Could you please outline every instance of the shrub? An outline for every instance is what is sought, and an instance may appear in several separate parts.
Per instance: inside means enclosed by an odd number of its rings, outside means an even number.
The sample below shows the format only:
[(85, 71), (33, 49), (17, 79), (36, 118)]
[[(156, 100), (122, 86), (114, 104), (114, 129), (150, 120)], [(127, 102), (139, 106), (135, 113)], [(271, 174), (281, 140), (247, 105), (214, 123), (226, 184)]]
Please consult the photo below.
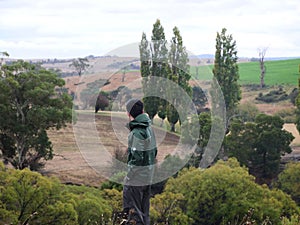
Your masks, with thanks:
[(183, 170), (176, 179), (170, 178), (164, 191), (176, 194), (182, 194), (184, 201), (182, 210), (182, 214), (186, 215), (194, 221), (192, 225), (204, 224), (208, 225), (219, 224), (234, 224), (246, 215), (250, 209), (254, 209), (252, 217), (259, 225), (268, 220), (274, 224), (279, 224), (281, 220), (281, 216), (285, 216), (289, 218), (294, 215), (299, 213), (299, 209), (294, 201), (286, 194), (279, 190), (271, 190), (265, 185), (262, 186), (255, 183), (253, 176), (249, 175), (247, 169), (239, 166), (239, 162), (235, 159), (231, 158), (226, 162), (222, 161), (207, 169), (203, 170), (192, 168)]
[(296, 121), (296, 113), (294, 108), (287, 108), (283, 109), (275, 113), (275, 116), (277, 116), (281, 117), (284, 121), (286, 123), (295, 123)]
[(258, 97), (256, 97), (256, 100), (262, 101), (268, 103), (283, 101), (288, 99), (289, 97), (289, 96), (281, 87), (277, 90), (272, 90), (266, 94), (259, 93)]

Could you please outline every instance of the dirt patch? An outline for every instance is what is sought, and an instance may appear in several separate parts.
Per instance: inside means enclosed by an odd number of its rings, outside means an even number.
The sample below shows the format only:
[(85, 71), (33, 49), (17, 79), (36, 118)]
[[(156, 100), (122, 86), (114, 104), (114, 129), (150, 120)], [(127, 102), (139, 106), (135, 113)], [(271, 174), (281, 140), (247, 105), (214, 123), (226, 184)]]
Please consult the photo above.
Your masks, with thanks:
[(291, 146), (295, 148), (296, 150), (296, 147), (300, 147), (300, 136), (295, 124), (291, 123), (287, 123), (283, 125), (284, 129), (290, 132), (295, 137), (291, 144)]

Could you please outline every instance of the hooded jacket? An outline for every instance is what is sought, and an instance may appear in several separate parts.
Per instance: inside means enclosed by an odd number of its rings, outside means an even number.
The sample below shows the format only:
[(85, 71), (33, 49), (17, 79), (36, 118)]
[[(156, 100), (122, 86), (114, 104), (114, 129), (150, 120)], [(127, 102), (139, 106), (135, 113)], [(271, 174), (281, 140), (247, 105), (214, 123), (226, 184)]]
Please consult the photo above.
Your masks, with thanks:
[(153, 168), (155, 163), (155, 159), (157, 154), (157, 149), (155, 136), (151, 126), (151, 120), (147, 114), (144, 113), (139, 115), (133, 120), (129, 122), (129, 126), (130, 132), (128, 136), (128, 157), (127, 161), (128, 167), (128, 172), (127, 176), (130, 181), (131, 179), (132, 185), (145, 185), (150, 184), (152, 179), (153, 173)]

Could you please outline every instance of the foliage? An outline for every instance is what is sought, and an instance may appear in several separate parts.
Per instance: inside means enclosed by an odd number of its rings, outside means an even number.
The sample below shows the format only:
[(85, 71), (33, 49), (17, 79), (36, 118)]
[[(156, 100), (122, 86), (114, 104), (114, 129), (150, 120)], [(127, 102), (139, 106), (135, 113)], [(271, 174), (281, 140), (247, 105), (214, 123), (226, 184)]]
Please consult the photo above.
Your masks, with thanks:
[[(211, 115), (208, 113), (201, 113), (198, 115), (193, 115), (189, 121), (185, 121), (182, 125), (182, 133), (181, 131), (182, 138), (182, 142), (187, 144), (192, 143), (197, 143), (197, 147), (190, 160), (189, 161), (189, 166), (199, 167), (202, 156), (208, 143), (210, 136), (212, 119), (211, 121)], [(195, 136), (198, 134), (200, 136)], [(200, 129), (198, 130), (195, 129)]]
[[(99, 89), (103, 86), (106, 81), (105, 79), (99, 79), (87, 84), (87, 87), (81, 91), (79, 96), (82, 103), (82, 108), (85, 109), (92, 107), (94, 108), (96, 104), (97, 98), (99, 93)], [(102, 94), (104, 94), (103, 92)]]
[(106, 93), (101, 91), (98, 96), (96, 101), (95, 108), (95, 112), (96, 114), (99, 110), (100, 108), (103, 111), (105, 108), (109, 106), (109, 101)]
[(193, 88), (192, 86), (192, 99), (193, 103), (195, 106), (198, 114), (199, 114), (204, 111), (205, 111), (205, 107), (207, 103), (208, 105), (208, 100), (206, 96), (204, 91), (199, 87), (198, 86), (194, 86)]
[(296, 103), (296, 99), (299, 93), (299, 92), (298, 88), (294, 88), (289, 95), (289, 98), (292, 104), (295, 105)]
[(291, 152), (290, 144), (294, 138), (292, 134), (283, 129), (283, 120), (277, 116), (271, 116), (263, 114), (259, 114), (253, 122), (244, 123), (240, 121), (235, 121), (231, 123), (230, 132), (225, 139), (225, 148), (229, 155), (237, 158), (242, 165), (246, 165), (249, 169), (250, 173), (256, 177), (258, 183), (265, 183), (270, 184), (270, 181), (278, 176), (281, 156)]
[(43, 159), (47, 160), (52, 158), (52, 146), (46, 132), (48, 129), (53, 128), (59, 129), (72, 120), (72, 101), (68, 94), (54, 91), (56, 87), (63, 87), (65, 83), (63, 79), (57, 77), (57, 74), (37, 66), (21, 60), (7, 65), (3, 65), (1, 69), (2, 71), (2, 76), (0, 80), (0, 148), (4, 162), (10, 162), (16, 168), (22, 169), (28, 167), (34, 170), (42, 166), (40, 160)]
[(179, 114), (177, 110), (177, 107), (173, 106), (175, 105), (169, 104), (167, 106), (167, 117), (168, 121), (170, 124), (170, 130), (171, 132), (175, 132), (175, 125), (179, 120)]
[(260, 114), (260, 112), (259, 110), (254, 103), (248, 101), (243, 103), (242, 103), (238, 105), (237, 112), (237, 118), (241, 118), (243, 120), (241, 121), (249, 122), (253, 122), (258, 114)]
[(294, 108), (286, 108), (282, 109), (278, 111), (273, 115), (278, 116), (283, 119), (285, 123), (295, 123), (296, 121), (296, 109)]
[[(181, 122), (187, 118), (179, 118), (179, 114), (178, 110), (182, 106), (183, 96), (179, 96), (174, 85), (177, 85), (183, 89), (187, 94), (191, 96), (192, 90), (189, 84), (189, 81), (191, 77), (189, 73), (188, 56), (186, 49), (183, 45), (182, 37), (178, 28), (174, 26), (173, 33), (174, 35), (171, 40), (170, 50), (168, 50), (166, 46), (167, 42), (165, 37), (164, 30), (159, 20), (156, 20), (155, 24), (153, 25), (151, 43), (148, 43), (145, 32), (143, 33), (140, 45), (141, 72), (144, 96), (144, 106), (145, 112), (147, 112), (152, 120), (156, 114), (163, 120), (167, 118), (171, 128), (171, 131), (175, 132), (175, 125), (178, 121)], [(173, 82), (166, 85), (165, 78)], [(184, 113), (187, 109), (183, 109)]]
[(111, 218), (112, 213), (112, 209), (111, 204), (110, 205), (103, 196), (103, 192), (97, 188), (84, 186), (64, 185), (61, 190), (61, 194), (64, 200), (72, 203), (76, 212), (78, 219), (76, 224), (84, 225), (89, 224), (106, 224)]
[(122, 110), (124, 105), (125, 105), (128, 100), (132, 98), (132, 90), (125, 86), (121, 86), (114, 90), (108, 93), (108, 96), (107, 96), (110, 101), (111, 106), (112, 104), (113, 110)]
[(241, 98), (241, 93), (240, 86), (238, 83), (239, 75), (238, 68), (237, 59), (236, 41), (233, 40), (232, 35), (227, 35), (226, 32), (227, 31), (224, 27), (221, 32), (222, 33), (217, 32), (216, 43), (216, 49), (213, 73), (220, 86), (223, 93), (227, 113), (230, 115), (236, 107)]
[(300, 216), (295, 214), (296, 215), (292, 215), (290, 219), (286, 217), (283, 217), (281, 223), (281, 225), (299, 225), (300, 223)]
[(102, 195), (103, 199), (104, 199), (108, 202), (111, 207), (112, 211), (112, 220), (114, 221), (117, 219), (118, 215), (118, 213), (122, 211), (122, 196), (123, 198), (122, 192), (113, 188), (114, 189), (104, 189)]
[(291, 196), (297, 203), (300, 207), (300, 185), (299, 181), (300, 173), (300, 163), (291, 163), (287, 164), (285, 169), (279, 174), (278, 179), (275, 184), (275, 186), (287, 193), (291, 195)]
[(184, 215), (182, 208), (184, 208), (183, 206), (184, 200), (184, 196), (180, 193), (164, 192), (161, 194), (157, 195), (152, 199), (151, 200), (151, 207), (150, 211), (151, 219), (152, 223), (159, 225), (171, 224), (174, 225), (190, 225), (192, 221), (185, 213)]
[[(9, 54), (8, 53), (4, 51), (5, 52), (0, 52), (0, 56), (1, 56), (9, 57)], [(3, 62), (3, 58), (1, 57), (0, 60), (0, 67), (1, 68)], [(0, 70), (0, 78), (2, 73), (1, 69)]]
[(6, 169), (3, 166), (0, 175), (1, 179), (0, 188), (1, 192), (0, 197), (0, 211), (5, 212), (0, 214), (0, 221), (4, 222), (4, 224), (27, 224), (28, 221), (31, 224), (76, 224), (77, 218), (77, 214), (71, 202), (63, 200), (60, 194), (60, 184), (55, 180), (46, 178), (36, 172), (32, 172), (27, 169), (22, 170)]
[(4, 51), (5, 52), (0, 52), (0, 56), (1, 55), (8, 57), (9, 57), (9, 54), (8, 53)]
[(288, 99), (289, 97), (287, 93), (281, 88), (277, 89), (279, 90), (272, 90), (266, 94), (265, 95), (261, 93), (260, 93), (258, 97), (254, 98), (257, 100), (262, 101), (267, 103), (283, 101)]
[[(146, 33), (143, 33), (142, 38), (140, 45), (141, 71), (143, 90), (145, 98), (143, 99), (145, 112), (147, 112), (152, 120), (158, 112), (160, 103), (159, 93), (161, 92), (161, 85), (159, 85), (158, 80), (161, 77), (167, 77), (166, 71), (167, 65), (167, 53), (168, 51), (166, 47), (167, 42), (165, 38), (164, 29), (161, 24), (160, 20), (156, 20), (156, 21), (153, 25), (152, 34), (152, 38), (151, 36), (152, 43), (147, 42)], [(154, 96), (155, 93), (158, 96)]]
[(123, 189), (123, 185), (122, 184), (126, 175), (126, 172), (120, 172), (115, 174), (110, 178), (111, 179), (106, 181), (101, 184), (101, 190), (110, 189), (114, 189), (120, 191), (124, 190)]
[[(188, 95), (191, 96), (192, 94), (192, 89), (190, 85), (189, 86), (189, 81), (191, 77), (189, 73), (190, 68), (188, 64), (189, 60), (188, 54), (186, 49), (183, 45), (182, 37), (178, 28), (174, 26), (173, 31), (173, 35), (171, 43), (169, 54), (169, 62), (171, 65), (171, 70), (169, 74), (169, 80), (173, 81), (177, 85)], [(184, 100), (180, 94), (181, 93), (175, 93), (169, 96), (174, 96), (170, 99), (170, 103), (167, 107), (167, 118), (171, 126), (171, 131), (175, 132), (175, 125), (179, 119), (180, 119), (181, 124), (186, 118), (179, 118), (179, 114), (178, 111)], [(168, 87), (168, 92), (172, 92), (174, 89), (174, 87)]]
[(69, 67), (74, 67), (74, 69), (75, 69), (79, 76), (81, 76), (84, 71), (90, 66), (88, 63), (88, 58), (76, 58), (78, 59), (73, 59), (71, 64), (69, 64)]
[(194, 146), (197, 143), (195, 150), (191, 156), (187, 166), (200, 167), (204, 168), (211, 165), (218, 159), (218, 155), (220, 150), (220, 137), (223, 137), (224, 133), (224, 126), (219, 117), (215, 116), (211, 116), (210, 113), (203, 112), (198, 115), (194, 115), (187, 121), (183, 122), (181, 129), (181, 133), (182, 143)]
[(240, 220), (245, 216), (250, 208), (254, 210), (253, 218), (259, 225), (268, 217), (273, 224), (279, 224), (281, 215), (289, 218), (294, 214), (299, 213), (299, 209), (289, 196), (278, 190), (271, 191), (265, 186), (261, 186), (255, 183), (253, 177), (247, 173), (246, 169), (239, 166), (239, 163), (234, 159), (229, 158), (228, 162), (220, 161), (216, 164), (208, 169), (202, 170), (193, 168), (185, 169), (180, 173), (178, 177), (169, 179), (166, 186), (165, 193), (183, 194), (182, 214), (187, 216), (193, 220), (192, 225), (201, 224), (230, 224)]

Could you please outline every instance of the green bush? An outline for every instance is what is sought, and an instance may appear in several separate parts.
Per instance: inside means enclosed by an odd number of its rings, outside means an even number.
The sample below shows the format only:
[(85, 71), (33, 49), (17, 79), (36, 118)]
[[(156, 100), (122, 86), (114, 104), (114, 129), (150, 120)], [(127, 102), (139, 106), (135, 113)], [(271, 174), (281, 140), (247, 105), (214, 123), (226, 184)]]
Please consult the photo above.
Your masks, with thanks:
[(24, 224), (28, 220), (31, 225), (38, 224), (49, 224), (53, 223), (60, 224), (77, 224), (77, 214), (71, 201), (66, 201), (62, 197), (60, 183), (56, 180), (47, 178), (36, 172), (33, 172), (27, 169), (22, 170), (6, 169), (1, 165), (0, 175), (1, 179), (0, 188), (0, 224)]
[(289, 96), (281, 87), (277, 90), (272, 90), (266, 94), (259, 93), (258, 97), (256, 97), (256, 100), (262, 101), (268, 103), (283, 101), (289, 99)]
[(285, 123), (295, 123), (296, 121), (296, 113), (295, 108), (286, 108), (284, 109), (283, 109), (275, 113), (275, 117), (276, 116), (282, 117), (280, 118), (283, 119)]
[(194, 168), (186, 169), (181, 172), (178, 177), (169, 179), (164, 192), (170, 192), (176, 194), (182, 194), (184, 200), (181, 204), (182, 216), (186, 215), (195, 222), (190, 225), (207, 224), (205, 225), (222, 224), (236, 224), (236, 221), (242, 220), (243, 216), (247, 214), (250, 209), (254, 209), (252, 218), (259, 224), (262, 224), (268, 217), (272, 224), (280, 224), (282, 215), (290, 219), (292, 215), (299, 214), (299, 209), (294, 201), (286, 194), (279, 190), (270, 190), (266, 185), (262, 186), (256, 184), (253, 176), (249, 175), (247, 169), (239, 166), (239, 162), (235, 159), (231, 158), (226, 162), (220, 161), (210, 168), (202, 170)]
[(9, 224), (28, 224), (32, 225), (49, 224), (66, 224), (70, 225), (85, 224), (108, 224), (112, 216), (112, 205), (104, 198), (101, 190), (92, 187), (80, 186), (62, 185), (57, 179), (45, 177), (38, 173), (26, 169), (22, 170), (8, 169), (0, 162), (0, 225)]
[(285, 169), (280, 173), (278, 177), (278, 181), (274, 184), (274, 186), (279, 188), (285, 192), (291, 195), (291, 196), (297, 203), (300, 207), (300, 187), (299, 183), (300, 171), (300, 163), (291, 163), (287, 164)]

